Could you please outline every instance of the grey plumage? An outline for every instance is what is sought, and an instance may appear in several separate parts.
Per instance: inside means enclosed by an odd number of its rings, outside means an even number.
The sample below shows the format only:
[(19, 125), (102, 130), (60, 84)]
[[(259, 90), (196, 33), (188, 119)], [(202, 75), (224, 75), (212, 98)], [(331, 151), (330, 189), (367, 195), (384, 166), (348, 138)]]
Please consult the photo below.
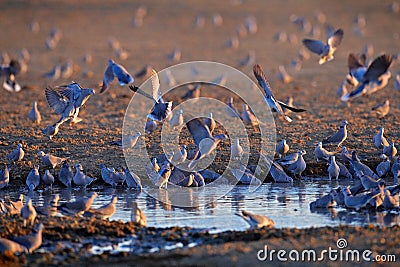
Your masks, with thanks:
[(332, 152), (328, 151), (322, 147), (322, 142), (319, 142), (316, 147), (314, 151), (314, 157), (317, 162), (322, 161), (320, 160), (328, 161), (330, 157), (336, 154), (337, 153), (336, 151)]
[(389, 144), (387, 140), (384, 136), (384, 129), (382, 126), (379, 131), (373, 138), (374, 144), (378, 149), (384, 147), (389, 146)]
[(136, 225), (143, 227), (145, 227), (147, 223), (147, 220), (145, 215), (141, 209), (138, 206), (136, 202), (132, 202), (131, 205), (131, 221)]
[(142, 188), (141, 180), (139, 176), (132, 172), (130, 172), (128, 168), (124, 168), (125, 176), (126, 176), (126, 180), (125, 181), (128, 187), (134, 189), (141, 190)]
[(93, 216), (104, 220), (109, 218), (115, 213), (116, 209), (116, 204), (118, 200), (117, 196), (112, 196), (111, 201), (108, 203), (98, 208), (94, 209), (90, 209), (84, 212), (84, 216), (92, 217)]
[(101, 93), (105, 92), (108, 88), (110, 83), (114, 80), (115, 76), (117, 78), (120, 86), (128, 85), (133, 83), (134, 82), (134, 78), (132, 76), (123, 66), (116, 63), (112, 60), (110, 58), (108, 61), (108, 65), (105, 71), (104, 75), (103, 82), (100, 92)]
[(242, 117), (241, 115), (242, 120), (246, 125), (257, 126), (259, 125), (259, 122), (255, 115), (253, 115), (249, 109), (249, 108), (247, 104), (243, 104), (243, 108)]
[(96, 180), (96, 178), (94, 178), (90, 177), (83, 173), (83, 168), (81, 164), (75, 164), (76, 172), (73, 178), (74, 185), (75, 184), (79, 186), (83, 186), (86, 187), (86, 186), (91, 184), (92, 182)]
[(335, 160), (335, 156), (330, 156), (330, 162), (328, 167), (328, 171), (329, 179), (335, 178), (337, 180), (339, 176), (340, 172), (340, 168), (336, 162)]
[(278, 154), (279, 158), (280, 158), (288, 152), (290, 148), (285, 139), (282, 139), (281, 142), (280, 141), (276, 147), (276, 153)]
[(36, 214), (36, 210), (32, 205), (32, 199), (29, 198), (24, 205), (21, 210), (21, 216), (23, 219), (23, 223), (25, 228), (28, 221), (29, 225), (33, 225), (34, 222), (36, 218), (37, 212)]
[(302, 150), (297, 153), (297, 155), (298, 155), (295, 161), (291, 162), (282, 162), (283, 165), (286, 165), (287, 170), (293, 174), (294, 176), (298, 175), (301, 177), (302, 172), (306, 169), (306, 163), (303, 157), (306, 153), (306, 151), (304, 150)]
[(71, 187), (72, 180), (74, 176), (74, 174), (72, 168), (68, 165), (67, 161), (64, 161), (62, 166), (59, 172), (58, 180), (59, 178), (59, 180), (63, 185), (67, 187)]
[(17, 148), (12, 151), (12, 152), (7, 155), (8, 159), (14, 162), (21, 161), (24, 157), (25, 153), (22, 147), (22, 144), (18, 144)]
[(382, 159), (384, 160), (378, 164), (376, 168), (376, 171), (379, 177), (384, 177), (390, 170), (390, 162), (389, 158), (385, 155)]
[(41, 223), (35, 226), (31, 234), (30, 234), (23, 236), (12, 237), (11, 240), (23, 246), (27, 249), (29, 253), (31, 253), (37, 249), (42, 245), (42, 232), (44, 229), (44, 225)]
[(36, 212), (41, 215), (46, 216), (56, 216), (58, 212), (58, 202), (60, 198), (58, 194), (55, 194), (51, 196), (50, 201), (43, 206), (39, 207), (36, 207)]
[(383, 102), (383, 103), (378, 104), (371, 109), (377, 114), (378, 118), (382, 118), (386, 116), (389, 113), (390, 109), (390, 102), (388, 99)]
[(54, 176), (51, 174), (49, 170), (45, 170), (45, 172), (42, 176), (42, 183), (46, 186), (50, 186), (51, 189), (52, 187), (52, 186), (55, 180)]
[(233, 101), (233, 97), (230, 97), (227, 104), (226, 112), (228, 116), (233, 117), (241, 118), (241, 116), (240, 116), (238, 111), (237, 110), (234, 106)]
[(98, 195), (96, 192), (90, 192), (88, 195), (75, 200), (76, 201), (60, 204), (59, 209), (63, 214), (68, 215), (80, 215), (82, 214), (90, 208), (94, 200)]
[(29, 190), (29, 191), (33, 191), (38, 185), (39, 187), (40, 182), (39, 165), (34, 165), (34, 167), (29, 173), (26, 179), (26, 184)]
[(332, 143), (337, 145), (338, 147), (346, 140), (347, 136), (347, 130), (346, 125), (347, 127), (348, 123), (346, 120), (343, 120), (338, 131), (333, 135), (322, 141), (322, 143), (323, 145)]
[(397, 154), (397, 148), (395, 146), (394, 142), (390, 142), (389, 146), (385, 146), (384, 145), (382, 154), (386, 155), (390, 160), (391, 162), (394, 159)]
[(133, 135), (125, 135), (122, 139), (115, 141), (112, 142), (111, 145), (115, 145), (124, 148), (122, 149), (126, 149), (133, 148), (136, 144), (141, 135), (141, 133), (139, 132), (137, 132)]
[(319, 63), (319, 64), (323, 64), (329, 61), (333, 60), (335, 51), (341, 43), (344, 35), (343, 29), (339, 29), (334, 32), (332, 36), (328, 36), (327, 42), (326, 44), (323, 42), (319, 40), (305, 39), (302, 41), (305, 47), (309, 49), (312, 52), (320, 56)]
[(242, 217), (250, 226), (252, 228), (264, 228), (262, 227), (270, 228), (274, 227), (275, 224), (273, 220), (263, 215), (259, 215), (242, 210), (241, 213), (241, 214), (236, 213), (235, 215)]
[(6, 188), (8, 186), (9, 182), (9, 177), (10, 179), (9, 172), (9, 167), (6, 165), (5, 164), (4, 170), (0, 170), (0, 189)]
[(211, 133), (212, 133), (216, 126), (216, 123), (213, 117), (213, 113), (211, 112), (210, 112), (208, 117), (203, 120), (204, 124), (209, 128), (210, 132)]
[(310, 208), (313, 212), (314, 209), (323, 209), (330, 208), (334, 206), (335, 206), (336, 202), (334, 199), (333, 195), (330, 193), (321, 197), (310, 203)]
[(29, 121), (30, 119), (33, 123), (40, 124), (41, 122), (41, 115), (39, 111), (37, 106), (37, 102), (35, 100), (32, 104), (32, 107), (28, 115)]
[(47, 154), (42, 151), (39, 151), (38, 154), (41, 158), (42, 162), (45, 166), (50, 167), (54, 169), (58, 165), (62, 164), (63, 162), (67, 160), (66, 158), (58, 157), (48, 153)]
[(59, 130), (59, 126), (58, 124), (54, 124), (54, 125), (47, 126), (47, 127), (41, 130), (43, 134), (44, 134), (49, 137), (50, 141), (56, 134), (57, 136), (57, 134)]

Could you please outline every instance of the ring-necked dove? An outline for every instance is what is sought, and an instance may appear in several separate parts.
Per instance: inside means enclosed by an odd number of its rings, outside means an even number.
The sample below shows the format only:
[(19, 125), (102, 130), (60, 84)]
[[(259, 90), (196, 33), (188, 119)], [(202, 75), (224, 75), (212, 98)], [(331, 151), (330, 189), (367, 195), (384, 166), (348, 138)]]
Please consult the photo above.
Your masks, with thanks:
[(109, 59), (108, 61), (108, 65), (105, 71), (104, 75), (103, 82), (100, 92), (101, 93), (105, 92), (108, 88), (110, 83), (114, 80), (115, 76), (117, 78), (120, 86), (128, 85), (133, 83), (134, 79), (130, 73), (121, 65), (114, 62), (113, 60)]

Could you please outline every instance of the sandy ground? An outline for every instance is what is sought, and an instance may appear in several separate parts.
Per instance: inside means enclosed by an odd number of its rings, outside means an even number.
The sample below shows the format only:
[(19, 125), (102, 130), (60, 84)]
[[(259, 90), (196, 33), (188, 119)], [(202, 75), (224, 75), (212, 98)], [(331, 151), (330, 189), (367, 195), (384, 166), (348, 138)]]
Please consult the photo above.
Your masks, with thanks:
[[(69, 157), (72, 163), (81, 163), (89, 175), (100, 176), (99, 164), (104, 162), (117, 166), (125, 165), (122, 150), (107, 145), (112, 141), (120, 138), (125, 110), (133, 94), (128, 88), (121, 88), (114, 82), (108, 92), (92, 96), (80, 113), (83, 122), (72, 126), (64, 124), (56, 137), (50, 142), (39, 130), (55, 122), (58, 118), (47, 105), (44, 95), (44, 87), (67, 84), (72, 80), (79, 82), (82, 86), (94, 88), (98, 91), (109, 58), (116, 58), (108, 43), (111, 37), (116, 38), (129, 53), (129, 59), (119, 61), (133, 74), (142, 69), (145, 64), (151, 64), (155, 69), (160, 70), (176, 63), (197, 60), (206, 60), (219, 62), (236, 67), (251, 49), (256, 52), (256, 62), (264, 68), (272, 86), (276, 98), (284, 100), (289, 96), (295, 97), (295, 105), (309, 110), (289, 124), (277, 118), (277, 141), (286, 138), (293, 152), (304, 148), (307, 152), (306, 159), (308, 166), (304, 174), (311, 176), (326, 175), (326, 165), (314, 163), (313, 152), (316, 143), (335, 132), (342, 119), (350, 122), (348, 139), (343, 143), (350, 150), (356, 150), (366, 163), (372, 167), (378, 164), (380, 151), (373, 146), (372, 137), (380, 127), (385, 127), (387, 138), (397, 144), (399, 140), (399, 103), (400, 92), (393, 89), (393, 78), (385, 89), (368, 98), (360, 98), (351, 103), (350, 107), (343, 108), (335, 92), (347, 71), (347, 57), (350, 52), (360, 53), (366, 44), (374, 45), (373, 58), (383, 52), (394, 54), (398, 53), (400, 16), (389, 11), (388, 7), (391, 1), (369, 1), (338, 4), (328, 1), (245, 1), (241, 4), (237, 1), (158, 1), (138, 2), (122, 1), (5, 1), (0, 3), (2, 14), (0, 19), (3, 38), (0, 44), (0, 51), (8, 52), (13, 59), (23, 47), (32, 53), (27, 72), (17, 77), (18, 82), (25, 88), (19, 93), (13, 94), (3, 90), (0, 100), (0, 163), (8, 163), (7, 156), (19, 143), (23, 143), (26, 157), (11, 170), (11, 187), (22, 186), (32, 165), (40, 162), (37, 151), (42, 150), (64, 157)], [(303, 63), (302, 70), (296, 71), (289, 66), (302, 47), (301, 39), (308, 36), (288, 20), (291, 14), (304, 16), (314, 24), (317, 10), (325, 12), (328, 24), (345, 29), (345, 37), (332, 62), (319, 66), (315, 55)], [(225, 45), (229, 38), (236, 34), (236, 30), (250, 14), (256, 18), (259, 32), (239, 38), (241, 43), (237, 49), (229, 49)], [(54, 81), (43, 77), (57, 63), (63, 63), (71, 58), (77, 66), (71, 77)], [(62, 39), (54, 50), (45, 48), (45, 40), (53, 27), (58, 27), (63, 33)], [(371, 111), (371, 107), (390, 98), (391, 110), (389, 115), (380, 120)], [(196, 252), (191, 249), (178, 252), (173, 260), (183, 263), (197, 265), (196, 261), (189, 263), (179, 260), (189, 253), (206, 262), (208, 253), (202, 248)], [(34, 125), (26, 118), (33, 101), (37, 101), (43, 118), (41, 125)], [(367, 23), (365, 35), (361, 37), (353, 33), (353, 20), (359, 14), (363, 14)], [(148, 10), (141, 27), (132, 27), (132, 20), (139, 5), (144, 3)], [(284, 85), (277, 77), (278, 65), (284, 65), (293, 77), (293, 82)], [(273, 37), (278, 31), (286, 31), (298, 43), (276, 42)], [(215, 165), (217, 172), (228, 159), (229, 148), (226, 143), (221, 146), (221, 156)], [(365, 248), (380, 241), (364, 237), (364, 232), (352, 228), (346, 231), (356, 231), (363, 238), (359, 241)], [(175, 48), (181, 50), (182, 56), (178, 62), (173, 62), (166, 57)], [(204, 90), (203, 96), (211, 96), (226, 101), (227, 94)], [(193, 23), (198, 15), (205, 16), (204, 28), (194, 28)], [(215, 27), (211, 19), (217, 12), (223, 17), (223, 25)], [(32, 19), (40, 23), (40, 32), (34, 33), (28, 29)], [(90, 64), (82, 63), (82, 57), (89, 52), (94, 57)], [(393, 76), (399, 71), (399, 64), (395, 61), (390, 68)], [(301, 231), (305, 243), (309, 244), (311, 238), (307, 231)], [(242, 70), (254, 81), (251, 66)], [(229, 245), (222, 245), (229, 255), (234, 254)], [(148, 142), (150, 153), (159, 148)], [(140, 85), (145, 78), (137, 78), (135, 84)], [(160, 256), (160, 261), (167, 263), (169, 258)], [(325, 33), (322, 27), (320, 39), (325, 39)], [(155, 134), (144, 138), (151, 141)], [(232, 255), (240, 260), (236, 264), (243, 265), (238, 256)], [(257, 154), (250, 156), (253, 160), (257, 158)], [(251, 249), (256, 250), (258, 245), (254, 245)], [(378, 232), (382, 229), (371, 228)]]

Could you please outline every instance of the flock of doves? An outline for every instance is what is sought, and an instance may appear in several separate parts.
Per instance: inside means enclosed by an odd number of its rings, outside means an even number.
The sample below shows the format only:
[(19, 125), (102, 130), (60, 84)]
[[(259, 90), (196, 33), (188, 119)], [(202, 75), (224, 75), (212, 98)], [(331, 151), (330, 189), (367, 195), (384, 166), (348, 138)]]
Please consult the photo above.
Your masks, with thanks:
[[(314, 157), (317, 162), (326, 162), (329, 179), (337, 179), (341, 177), (354, 180), (353, 185), (334, 189), (324, 196), (309, 204), (311, 209), (332, 207), (337, 205), (356, 210), (367, 208), (391, 210), (399, 208), (399, 186), (400, 162), (394, 142), (388, 142), (385, 137), (383, 128), (371, 139), (376, 147), (382, 151), (381, 156), (382, 162), (373, 170), (362, 162), (355, 151), (350, 152), (341, 144), (347, 139), (347, 121), (343, 119), (337, 132), (317, 144), (314, 151)], [(212, 135), (213, 130), (216, 126), (212, 113), (205, 119), (196, 118), (185, 122), (182, 109), (173, 114), (173, 101), (163, 101), (157, 71), (150, 69), (151, 81), (153, 91), (152, 96), (133, 84), (134, 78), (123, 66), (110, 59), (107, 64), (100, 93), (106, 92), (113, 80), (117, 80), (120, 86), (128, 86), (130, 90), (151, 100), (154, 104), (144, 128), (147, 134), (154, 132), (160, 123), (167, 122), (173, 128), (185, 124), (197, 147), (194, 151), (187, 151), (185, 144), (168, 159), (165, 155), (153, 159), (146, 169), (151, 180), (160, 188), (167, 188), (168, 183), (188, 187), (204, 186), (209, 181), (219, 179), (220, 175), (210, 170), (195, 171), (194, 169), (201, 160), (214, 151), (222, 140), (229, 139), (225, 134)], [(275, 182), (292, 183), (294, 178), (300, 177), (307, 167), (303, 157), (305, 149), (288, 155), (289, 146), (284, 139), (276, 145), (277, 158), (272, 159), (260, 153), (260, 161), (265, 163), (255, 167), (240, 164), (244, 152), (238, 139), (230, 145), (231, 158), (237, 161), (239, 168), (229, 170), (241, 184), (252, 185), (259, 185), (263, 182), (256, 177), (263, 169), (268, 171)], [(394, 57), (387, 54), (380, 55), (367, 64), (366, 54), (349, 54), (348, 59), (349, 71), (338, 91), (341, 101), (348, 102), (358, 97), (371, 95), (387, 85), (391, 76), (389, 69)], [(37, 214), (53, 216), (60, 212), (65, 215), (75, 215), (94, 216), (104, 219), (109, 218), (115, 211), (117, 196), (112, 196), (110, 203), (96, 209), (90, 207), (98, 193), (92, 192), (85, 196), (68, 203), (58, 204), (59, 197), (56, 193), (50, 201), (41, 207), (34, 207), (30, 198), (24, 203), (24, 196), (20, 195), (19, 200), (0, 200), (0, 212), (10, 214), (21, 214), (25, 224), (33, 225)], [(81, 108), (95, 92), (95, 89), (81, 87), (76, 81), (69, 84), (45, 88), (45, 96), (48, 104), (55, 113), (60, 116), (58, 121), (42, 129), (43, 133), (51, 139), (58, 133), (62, 124), (66, 122), (77, 123), (82, 120), (78, 117)], [(27, 190), (34, 191), (40, 184), (51, 187), (55, 181), (55, 168), (61, 165), (57, 178), (66, 188), (74, 185), (86, 187), (98, 179), (86, 175), (81, 164), (75, 164), (75, 173), (68, 164), (68, 159), (38, 151), (44, 166), (48, 167), (41, 176), (39, 172), (39, 165), (35, 165), (26, 178)], [(253, 73), (264, 94), (264, 99), (269, 108), (287, 122), (291, 122), (290, 112), (306, 112), (306, 110), (295, 107), (290, 103), (277, 100), (261, 66), (254, 63)], [(318, 64), (325, 64), (334, 59), (335, 52), (343, 40), (344, 32), (341, 28), (330, 33), (326, 41), (310, 39), (303, 39), (302, 43), (310, 51), (319, 57)], [(30, 235), (11, 240), (0, 238), (0, 252), (9, 249), (15, 252), (30, 252), (40, 246), (43, 224), (38, 224)], [(126, 183), (128, 187), (141, 190), (141, 179), (127, 168), (120, 172), (101, 163), (101, 177), (105, 183), (114, 187)], [(18, 61), (12, 59), (9, 64), (0, 66), (0, 76), (6, 76), (3, 86), (7, 91), (17, 92), (22, 89), (15, 79), (22, 67)], [(0, 172), (0, 189), (7, 188), (10, 178), (10, 169), (25, 157), (22, 143), (17, 148), (9, 153), (8, 158), (13, 164), (7, 165)], [(227, 104), (227, 115), (234, 117), (238, 117), (247, 125), (256, 126), (260, 123), (250, 111), (248, 106), (244, 104), (242, 113), (235, 109), (232, 97)], [(248, 222), (251, 227), (273, 227), (275, 222), (265, 216), (243, 211), (239, 215)], [(135, 146), (142, 133), (138, 133), (113, 143), (127, 149)], [(133, 203), (132, 220), (139, 225), (146, 226), (146, 217), (137, 205)], [(28, 116), (33, 122), (40, 123), (41, 117), (35, 101)], [(389, 111), (389, 100), (373, 108), (383, 118)], [(201, 85), (195, 84), (182, 99), (199, 97)], [(324, 148), (325, 144), (333, 144), (342, 149), (331, 152)], [(394, 185), (388, 187), (383, 179), (393, 174)], [(59, 38), (55, 32), (47, 44), (51, 46)], [(194, 171), (185, 171), (178, 167), (182, 164)], [(353, 90), (347, 93), (347, 86), (351, 86)]]

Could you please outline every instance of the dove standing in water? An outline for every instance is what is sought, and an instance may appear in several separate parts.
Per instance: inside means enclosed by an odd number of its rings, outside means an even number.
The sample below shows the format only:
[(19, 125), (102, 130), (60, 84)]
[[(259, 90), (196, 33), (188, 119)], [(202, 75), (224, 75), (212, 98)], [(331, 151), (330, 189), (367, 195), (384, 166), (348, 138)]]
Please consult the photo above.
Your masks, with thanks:
[(250, 226), (250, 227), (254, 229), (266, 227), (266, 228), (270, 228), (274, 227), (275, 224), (273, 220), (265, 216), (251, 213), (244, 210), (243, 211), (242, 209), (241, 214), (236, 213), (235, 215), (242, 217)]
[(258, 120), (250, 111), (247, 104), (243, 104), (243, 110), (242, 117), (241, 117), (243, 121), (246, 125), (257, 126), (259, 125), (259, 121)]
[(384, 117), (389, 113), (390, 109), (390, 103), (388, 99), (384, 101), (384, 102), (377, 105), (372, 108), (372, 110), (376, 112), (377, 115), (380, 119)]
[(265, 158), (264, 159), (270, 167), (270, 173), (272, 177), (276, 183), (293, 183), (293, 179), (289, 176), (286, 174), (281, 165), (280, 165), (276, 162), (275, 162), (268, 157), (262, 154), (259, 155), (263, 158)]
[(286, 165), (287, 170), (296, 176), (299, 175), (300, 179), (302, 173), (306, 168), (306, 163), (303, 157), (306, 153), (306, 151), (304, 150), (300, 150), (302, 151), (297, 152), (297, 157), (295, 157), (295, 159), (287, 161), (288, 160), (281, 161), (282, 166), (283, 165)]
[(38, 185), (39, 187), (40, 182), (39, 165), (34, 165), (34, 167), (29, 173), (26, 179), (26, 184), (29, 190), (29, 191), (33, 191)]
[(68, 215), (80, 215), (84, 213), (85, 211), (89, 210), (94, 200), (98, 195), (96, 192), (90, 192), (88, 195), (75, 200), (75, 201), (67, 203), (64, 203), (59, 206), (59, 209), (63, 214)]
[(90, 209), (87, 211), (85, 211), (84, 216), (92, 216), (100, 218), (104, 220), (108, 219), (109, 218), (115, 213), (116, 209), (116, 204), (118, 200), (117, 196), (112, 196), (110, 203), (104, 205), (98, 208), (94, 209)]
[(151, 78), (152, 88), (152, 95), (150, 95), (145, 92), (139, 88), (135, 86), (130, 85), (129, 87), (132, 91), (137, 92), (142, 95), (150, 99), (154, 102), (154, 106), (150, 114), (147, 115), (147, 117), (153, 120), (160, 121), (160, 122), (167, 118), (168, 116), (171, 112), (172, 106), (172, 102), (164, 102), (161, 95), (160, 86), (160, 81), (157, 72), (153, 68), (151, 72), (152, 74)]
[(42, 183), (46, 186), (50, 186), (51, 189), (52, 187), (52, 186), (55, 180), (54, 176), (51, 174), (49, 170), (46, 170), (44, 174), (42, 176)]
[(46, 216), (56, 216), (58, 212), (58, 202), (60, 198), (59, 194), (55, 194), (51, 196), (50, 201), (43, 206), (39, 207), (36, 207), (36, 212), (41, 215)]
[(45, 93), (46, 99), (50, 107), (54, 110), (56, 114), (61, 115), (61, 117), (54, 126), (55, 129), (59, 129), (57, 128), (66, 121), (70, 120), (73, 124), (75, 121), (76, 123), (80, 108), (84, 105), (91, 95), (95, 94), (94, 90), (90, 88), (82, 88), (76, 81), (64, 86), (59, 86), (54, 89), (49, 87), (45, 89)]
[(96, 178), (92, 178), (83, 173), (83, 168), (81, 164), (75, 164), (76, 172), (73, 178), (73, 182), (77, 185), (86, 187), (86, 186), (91, 184), (92, 182), (96, 180)]
[(24, 157), (25, 153), (22, 147), (22, 144), (19, 143), (17, 146), (17, 148), (7, 155), (8, 159), (14, 162), (21, 161)]
[(384, 136), (384, 129), (382, 126), (379, 131), (373, 138), (374, 143), (375, 147), (380, 148), (389, 146), (389, 144), (387, 140)]
[(142, 187), (141, 180), (139, 176), (132, 172), (130, 172), (128, 168), (124, 168), (125, 175), (126, 177), (125, 181), (128, 187), (136, 190), (142, 190)]
[(333, 177), (334, 177), (337, 181), (340, 173), (340, 169), (338, 165), (335, 160), (335, 156), (330, 156), (330, 163), (328, 167), (328, 172), (330, 181)]
[(147, 220), (145, 215), (141, 209), (138, 206), (136, 202), (132, 202), (131, 206), (131, 221), (136, 225), (143, 227), (145, 227), (147, 223)]
[(231, 146), (231, 157), (236, 160), (241, 160), (243, 153), (243, 149), (239, 142), (239, 139), (235, 139), (235, 141)]
[(304, 112), (305, 110), (292, 107), (288, 106), (284, 103), (280, 101), (277, 101), (273, 95), (269, 84), (263, 71), (260, 65), (256, 64), (253, 68), (253, 71), (256, 78), (264, 93), (264, 97), (266, 102), (271, 109), (272, 111), (276, 112), (286, 120), (291, 123), (292, 119), (284, 114), (282, 107), (286, 108), (294, 112)]
[(169, 122), (170, 128), (176, 128), (174, 127), (180, 128), (184, 123), (183, 114), (183, 110), (181, 109), (175, 114), (174, 114)]
[(367, 70), (358, 74), (361, 77), (357, 79), (359, 83), (356, 88), (351, 92), (341, 97), (341, 101), (348, 101), (360, 96), (365, 95), (369, 95), (383, 88), (387, 85), (390, 78), (392, 74), (388, 70), (393, 60), (393, 57), (389, 55), (383, 54), (374, 60), (370, 65)]
[(322, 143), (323, 145), (332, 143), (337, 145), (338, 148), (346, 139), (347, 137), (347, 129), (346, 127), (349, 123), (345, 120), (343, 120), (340, 126), (338, 131), (333, 135), (322, 141)]
[(116, 63), (113, 60), (109, 59), (108, 61), (108, 65), (104, 74), (103, 83), (100, 92), (101, 93), (105, 92), (108, 88), (110, 83), (114, 80), (115, 76), (118, 80), (120, 86), (128, 85), (133, 83), (134, 79), (123, 66)]
[(35, 225), (35, 226), (33, 230), (30, 234), (23, 236), (12, 237), (11, 240), (19, 244), (27, 249), (29, 253), (31, 253), (37, 249), (42, 245), (42, 232), (44, 229), (44, 225), (42, 223)]
[(35, 209), (32, 205), (32, 199), (29, 198), (24, 205), (21, 210), (21, 217), (23, 218), (24, 224), (24, 226), (25, 228), (28, 221), (29, 225), (33, 225), (37, 214)]
[(6, 165), (5, 164), (4, 170), (0, 170), (0, 189), (6, 188), (8, 186), (9, 182), (9, 167)]
[(32, 107), (28, 115), (29, 121), (30, 119), (33, 123), (40, 124), (41, 120), (41, 115), (39, 111), (37, 106), (37, 102), (35, 100), (32, 104)]
[(61, 183), (68, 188), (71, 187), (72, 180), (74, 176), (74, 174), (72, 168), (68, 165), (67, 161), (64, 161), (62, 166), (59, 172), (58, 178)]
[(397, 184), (399, 183), (398, 179), (400, 175), (400, 157), (398, 157), (396, 161), (396, 162), (393, 163), (391, 170), (392, 173), (394, 178), (394, 183)]
[(337, 29), (333, 34), (333, 35), (328, 37), (326, 45), (323, 41), (318, 40), (308, 39), (303, 39), (303, 43), (305, 47), (306, 47), (312, 52), (320, 56), (319, 63), (319, 64), (323, 64), (334, 59), (334, 54), (336, 50), (341, 43), (344, 35), (344, 33), (342, 29)]
[(167, 185), (169, 180), (169, 178), (173, 169), (173, 166), (170, 165), (168, 161), (160, 170), (158, 173), (159, 178), (157, 182), (156, 181), (156, 186), (158, 186), (160, 188), (165, 187), (163, 188), (167, 189)]
[(286, 141), (285, 139), (281, 139), (283, 140), (279, 143), (278, 144), (276, 148), (276, 152), (278, 155), (280, 159), (283, 155), (285, 155), (289, 150), (289, 146)]

